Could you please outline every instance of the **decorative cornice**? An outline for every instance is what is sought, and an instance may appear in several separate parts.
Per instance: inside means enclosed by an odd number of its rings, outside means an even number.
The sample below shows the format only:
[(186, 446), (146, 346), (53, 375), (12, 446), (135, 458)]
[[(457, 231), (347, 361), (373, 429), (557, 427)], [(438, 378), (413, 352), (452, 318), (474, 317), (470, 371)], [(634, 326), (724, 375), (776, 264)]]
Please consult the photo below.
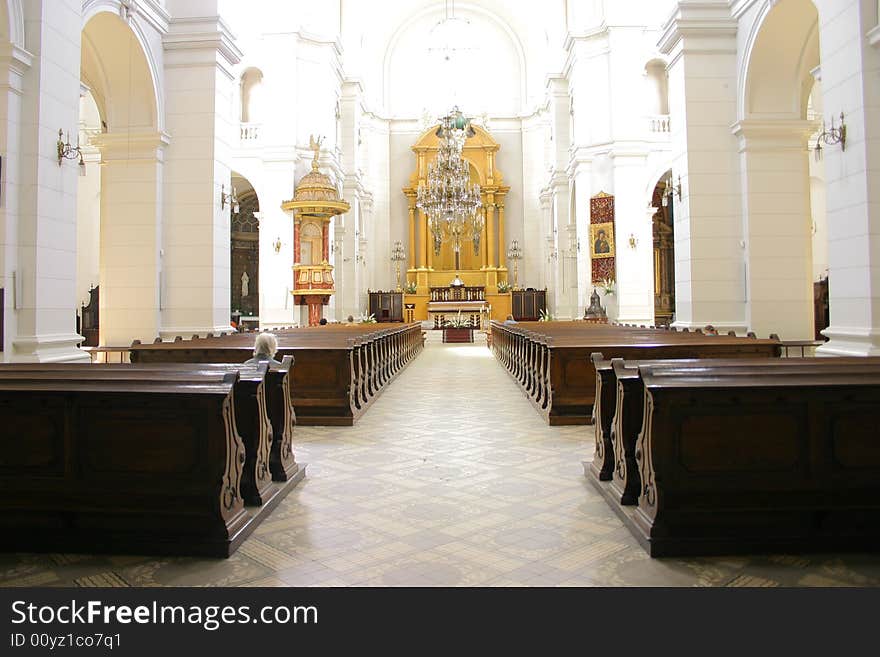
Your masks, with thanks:
[[(33, 62), (33, 55), (25, 49), (6, 41), (6, 43), (0, 44), (0, 66), (4, 66), (9, 72), (20, 78), (29, 70)], [(18, 84), (11, 84), (18, 93), (21, 93), (20, 80)]]
[(157, 161), (162, 159), (163, 152), (170, 142), (170, 137), (166, 132), (147, 131), (143, 132), (100, 133), (91, 137), (89, 145), (100, 150), (102, 159), (117, 160), (140, 160)]
[(240, 62), (242, 57), (242, 52), (235, 43), (235, 38), (225, 21), (219, 16), (208, 16), (177, 19), (171, 18), (168, 31), (163, 37), (163, 46), (166, 51), (185, 51), (212, 50), (222, 55), (229, 66), (234, 66)]
[(734, 123), (731, 127), (732, 134), (738, 138), (740, 143), (739, 152), (751, 152), (768, 150), (778, 152), (782, 150), (797, 150), (801, 151), (805, 148), (808, 138), (820, 128), (821, 122), (798, 119), (748, 119)]
[[(690, 38), (704, 38), (717, 39), (721, 37), (736, 37), (739, 22), (731, 16), (729, 5), (726, 0), (703, 2), (680, 0), (677, 8), (662, 27), (658, 48), (662, 54), (669, 56), (683, 40)], [(735, 52), (736, 44), (734, 43), (729, 46), (721, 46), (717, 45), (712, 48), (712, 52)]]
[(171, 16), (167, 10), (156, 0), (137, 0), (136, 13), (143, 17), (148, 24), (162, 34), (165, 34), (168, 30)]

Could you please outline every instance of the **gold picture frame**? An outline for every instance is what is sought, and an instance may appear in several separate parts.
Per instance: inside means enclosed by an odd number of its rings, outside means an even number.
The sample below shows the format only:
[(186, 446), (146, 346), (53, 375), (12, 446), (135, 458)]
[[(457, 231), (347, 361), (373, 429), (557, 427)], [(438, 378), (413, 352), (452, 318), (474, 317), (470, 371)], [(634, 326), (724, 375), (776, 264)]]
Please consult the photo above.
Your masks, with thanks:
[(611, 221), (607, 223), (596, 224), (590, 225), (590, 247), (591, 257), (595, 259), (607, 258), (611, 258), (615, 257), (614, 225)]

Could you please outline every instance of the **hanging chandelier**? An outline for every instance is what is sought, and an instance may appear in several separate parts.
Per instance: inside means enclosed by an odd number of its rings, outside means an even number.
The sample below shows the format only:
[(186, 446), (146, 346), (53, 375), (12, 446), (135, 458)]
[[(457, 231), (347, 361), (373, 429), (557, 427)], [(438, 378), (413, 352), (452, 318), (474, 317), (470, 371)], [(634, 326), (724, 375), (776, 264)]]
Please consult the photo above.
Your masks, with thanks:
[(475, 134), (468, 118), (467, 120), (456, 106), (450, 113), (440, 119), (440, 125), (436, 133), (439, 138), (439, 146), (436, 159), (429, 165), (426, 182), (420, 182), (417, 192), (416, 206), (427, 215), (429, 227), (433, 238), (435, 254), (439, 255), (442, 243), (450, 243), (457, 259), (463, 243), (472, 241), (475, 256), (480, 252), (480, 237), (484, 224), (483, 216), (479, 210), (482, 205), (480, 185), (471, 183), (469, 165), (461, 156), (466, 139)]

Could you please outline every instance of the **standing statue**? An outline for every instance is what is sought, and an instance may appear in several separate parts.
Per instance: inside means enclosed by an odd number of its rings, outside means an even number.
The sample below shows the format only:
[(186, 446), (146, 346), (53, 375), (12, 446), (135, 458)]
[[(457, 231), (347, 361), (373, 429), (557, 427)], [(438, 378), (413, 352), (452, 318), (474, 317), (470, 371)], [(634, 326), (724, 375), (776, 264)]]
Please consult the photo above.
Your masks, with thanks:
[(241, 279), (241, 297), (243, 298), (248, 296), (249, 292), (249, 277), (246, 271), (243, 271)]
[(309, 148), (314, 151), (314, 154), (312, 164), (312, 169), (316, 172), (318, 169), (318, 164), (320, 148), (323, 141), (325, 137), (319, 136), (316, 139), (314, 135), (310, 135), (310, 143)]

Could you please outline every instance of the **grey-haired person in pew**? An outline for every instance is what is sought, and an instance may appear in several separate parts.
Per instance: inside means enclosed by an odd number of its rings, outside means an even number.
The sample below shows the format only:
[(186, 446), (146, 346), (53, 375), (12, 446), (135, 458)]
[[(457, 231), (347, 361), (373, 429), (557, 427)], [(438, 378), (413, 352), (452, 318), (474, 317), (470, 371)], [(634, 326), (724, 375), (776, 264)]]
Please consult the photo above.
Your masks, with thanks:
[(277, 339), (272, 333), (259, 333), (256, 338), (253, 357), (245, 362), (245, 364), (257, 364), (265, 362), (272, 364), (281, 364), (274, 357), (278, 349)]

